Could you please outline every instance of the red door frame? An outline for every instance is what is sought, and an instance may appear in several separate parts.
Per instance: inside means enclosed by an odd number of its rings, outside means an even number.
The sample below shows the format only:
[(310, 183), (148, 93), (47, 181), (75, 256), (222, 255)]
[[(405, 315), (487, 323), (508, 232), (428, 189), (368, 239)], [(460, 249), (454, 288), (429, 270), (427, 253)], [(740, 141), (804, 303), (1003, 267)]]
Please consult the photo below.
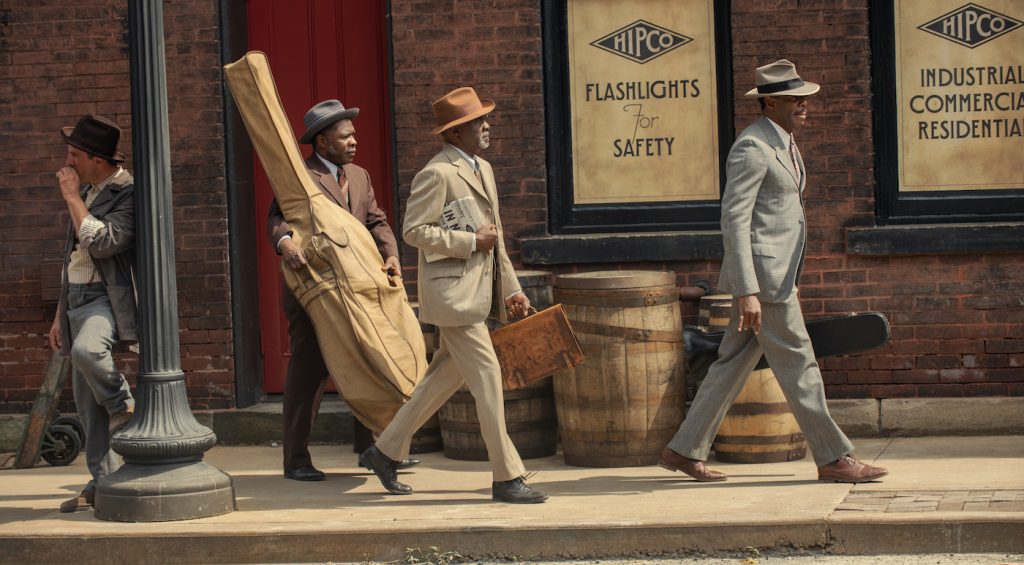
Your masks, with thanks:
[[(297, 137), (304, 131), (302, 117), (311, 106), (323, 100), (337, 98), (347, 107), (360, 107), (360, 112), (354, 123), (357, 131), (358, 151), (355, 162), (369, 171), (378, 202), (388, 213), (391, 225), (395, 226), (391, 99), (388, 55), (387, 0), (342, 1), (338, 0), (248, 0), (248, 27), (249, 49), (267, 53), (281, 100)], [(259, 159), (254, 157), (255, 204), (258, 230), (259, 313), (264, 374), (264, 393), (281, 393), (290, 352), (287, 325), (281, 305), (280, 259), (265, 236), (266, 217), (273, 194)], [(310, 153), (309, 145), (300, 147), (305, 157)]]

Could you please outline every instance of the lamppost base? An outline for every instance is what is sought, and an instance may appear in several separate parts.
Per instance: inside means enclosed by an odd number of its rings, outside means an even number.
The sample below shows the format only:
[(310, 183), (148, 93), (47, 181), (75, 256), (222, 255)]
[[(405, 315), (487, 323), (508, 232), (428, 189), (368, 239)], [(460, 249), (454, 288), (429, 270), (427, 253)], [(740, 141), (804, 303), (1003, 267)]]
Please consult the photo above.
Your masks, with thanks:
[(205, 461), (200, 460), (181, 463), (150, 465), (127, 463), (115, 472), (99, 480), (95, 500), (95, 516), (103, 520), (125, 522), (155, 522), (193, 519), (222, 515), (236, 510), (235, 496), (231, 477)]

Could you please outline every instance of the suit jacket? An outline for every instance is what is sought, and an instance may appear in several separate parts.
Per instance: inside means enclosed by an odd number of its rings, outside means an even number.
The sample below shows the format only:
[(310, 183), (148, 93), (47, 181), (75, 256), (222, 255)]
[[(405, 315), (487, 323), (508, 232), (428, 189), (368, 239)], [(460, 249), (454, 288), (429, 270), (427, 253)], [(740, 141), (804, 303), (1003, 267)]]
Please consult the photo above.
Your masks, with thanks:
[[(725, 251), (719, 286), (737, 296), (756, 294), (761, 302), (781, 302), (790, 295), (798, 279), (806, 244), (806, 228), (802, 196), (805, 180), (798, 185), (796, 172), (786, 145), (767, 117), (763, 117), (742, 131), (730, 151), (727, 160), (727, 181), (722, 200), (721, 223)], [(805, 170), (801, 158), (800, 167)]]
[[(373, 237), (383, 258), (398, 256), (398, 248), (396, 238), (387, 221), (386, 214), (377, 204), (368, 173), (365, 169), (351, 163), (342, 167), (348, 182), (349, 204), (346, 204), (337, 180), (314, 152), (304, 162), (314, 181), (328, 199), (350, 213), (358, 220), (364, 224)], [(292, 229), (285, 219), (275, 197), (271, 205), (268, 217), (268, 233), (272, 247), (280, 254), (278, 244), (282, 237), (291, 233)]]
[[(440, 326), (462, 326), (483, 322), (496, 304), (500, 320), (505, 321), (504, 298), (522, 290), (505, 249), (494, 175), (489, 163), (477, 157), (482, 179), (477, 179), (472, 167), (453, 146), (446, 144), (414, 178), (409, 196), (403, 231), (403, 240), (418, 249), (418, 288), (421, 321)], [(470, 252), (476, 234), (443, 229), (440, 225), (442, 210), (446, 203), (465, 197), (473, 197), (483, 216), (483, 221), (496, 224), (498, 236), (493, 250)], [(430, 262), (426, 261), (426, 252), (443, 255), (443, 259)]]
[[(135, 285), (136, 258), (135, 239), (136, 234), (133, 178), (130, 174), (110, 182), (97, 196), (89, 207), (89, 213), (107, 227), (94, 238), (83, 239), (80, 243), (83, 249), (87, 249), (100, 275), (110, 301), (118, 340), (122, 342), (137, 342), (137, 295)], [(73, 221), (66, 238), (61, 291), (59, 297), (57, 317), (60, 321), (62, 353), (69, 356), (72, 343), (68, 316), (68, 281), (67, 270), (76, 239)], [(83, 200), (89, 184), (82, 187)]]

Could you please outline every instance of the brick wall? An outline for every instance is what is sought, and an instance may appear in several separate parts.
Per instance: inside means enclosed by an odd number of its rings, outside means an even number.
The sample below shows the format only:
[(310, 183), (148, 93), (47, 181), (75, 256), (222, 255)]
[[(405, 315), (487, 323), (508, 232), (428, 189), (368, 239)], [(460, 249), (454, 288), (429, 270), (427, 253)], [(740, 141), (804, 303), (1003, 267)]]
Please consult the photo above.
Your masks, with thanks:
[[(517, 262), (519, 253), (518, 244), (512, 238), (546, 233), (547, 205), (544, 141), (544, 103), (542, 94), (541, 25), (538, 4), (535, 0), (511, 0), (481, 2), (457, 1), (392, 0), (395, 111), (400, 217), (404, 217), (404, 206), (413, 177), (441, 147), (440, 137), (429, 134), (435, 125), (430, 103), (449, 91), (459, 86), (473, 86), (482, 98), (495, 100), (497, 107), (489, 117), (492, 128), (492, 145), (482, 156), (492, 164), (499, 187), (500, 210), (510, 256)], [(416, 250), (403, 244), (403, 265), (416, 266)], [(415, 274), (406, 278), (411, 293), (415, 294)]]
[[(44, 290), (59, 272), (49, 265), (62, 259), (62, 246), (69, 219), (53, 175), (64, 163), (65, 147), (56, 133), (61, 126), (73, 125), (82, 114), (99, 113), (114, 119), (124, 130), (120, 149), (131, 158), (130, 97), (127, 37), (127, 2), (111, 0), (92, 0), (70, 3), (51, 0), (30, 3), (0, 0), (0, 150), (0, 211), (5, 219), (0, 230), (0, 412), (26, 412), (35, 398), (50, 351), (43, 344), (55, 312), (52, 289)], [(226, 206), (216, 3), (210, 0), (164, 2), (175, 229), (180, 313), (182, 367), (187, 375), (190, 399), (195, 407), (225, 407), (233, 404), (234, 386), (228, 269)], [(135, 357), (121, 355), (119, 362), (134, 383)], [(66, 387), (62, 409), (70, 409), (70, 387)]]
[[(808, 318), (874, 309), (885, 313), (892, 323), (893, 342), (870, 353), (822, 361), (829, 397), (1024, 395), (1024, 254), (883, 257), (846, 256), (844, 227), (874, 224), (874, 191), (868, 1), (733, 0), (731, 20), (737, 132), (759, 116), (759, 104), (742, 96), (752, 85), (754, 67), (783, 57), (795, 61), (803, 78), (823, 84), (822, 92), (811, 101), (808, 126), (798, 137), (808, 169), (807, 216), (810, 242), (801, 291), (802, 302)], [(433, 125), (429, 102), (455, 86), (474, 85), (482, 96), (496, 99), (492, 147), (485, 155), (495, 166), (506, 234), (514, 262), (517, 258), (516, 238), (546, 233), (547, 212), (539, 6), (533, 1), (484, 2), (393, 0), (396, 113), (400, 198), (404, 203), (413, 174), (436, 152), (440, 142), (428, 133)], [(562, 265), (549, 268), (556, 272), (613, 268), (663, 269), (677, 271), (680, 284), (691, 285), (701, 279), (717, 281), (718, 262)], [(683, 305), (687, 323), (695, 322), (696, 306)], [(415, 265), (415, 253), (406, 248), (404, 264)]]
[[(756, 66), (783, 56), (795, 61), (804, 77), (824, 85), (811, 104), (809, 127), (798, 136), (809, 172), (808, 225), (811, 239), (801, 294), (808, 317), (856, 310), (881, 310), (893, 323), (893, 343), (870, 354), (823, 361), (830, 397), (1024, 395), (1024, 254), (990, 254), (866, 258), (845, 255), (844, 227), (873, 224), (874, 201), (872, 134), (871, 118), (867, 1), (733, 0), (732, 31), (737, 131), (758, 115), (757, 103), (743, 98)], [(42, 345), (53, 314), (48, 263), (59, 261), (67, 216), (52, 176), (65, 155), (56, 131), (89, 111), (109, 115), (126, 128), (121, 150), (131, 155), (125, 2), (87, 0), (70, 5), (49, 0), (29, 4), (0, 0), (0, 166), (0, 331), (0, 412), (25, 412), (34, 397), (49, 353)], [(546, 234), (547, 210), (540, 8), (536, 0), (392, 0), (395, 112), (400, 218), (413, 176), (439, 148), (429, 102), (456, 86), (472, 85), (499, 105), (492, 115), (493, 142), (485, 157), (494, 165), (510, 253), (518, 264), (518, 238)], [(223, 407), (233, 404), (234, 387), (217, 16), (214, 0), (164, 1), (182, 354), (193, 407)], [(717, 261), (581, 266), (587, 270), (610, 268), (663, 269), (677, 271), (680, 284), (717, 279)], [(414, 270), (415, 252), (404, 246), (403, 264)], [(696, 307), (684, 306), (687, 322), (694, 319)], [(582, 269), (568, 264), (550, 269), (559, 272)], [(406, 277), (415, 295), (415, 272)], [(132, 358), (121, 358), (132, 374)]]

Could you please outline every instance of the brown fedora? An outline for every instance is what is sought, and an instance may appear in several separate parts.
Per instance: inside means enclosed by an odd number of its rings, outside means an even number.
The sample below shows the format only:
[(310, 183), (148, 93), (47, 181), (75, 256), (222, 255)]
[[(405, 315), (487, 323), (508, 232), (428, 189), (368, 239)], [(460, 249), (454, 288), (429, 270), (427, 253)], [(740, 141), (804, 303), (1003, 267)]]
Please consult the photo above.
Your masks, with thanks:
[(480, 99), (472, 87), (461, 87), (454, 90), (432, 103), (432, 106), (438, 126), (430, 133), (438, 134), (452, 127), (471, 121), (492, 111), (495, 107), (494, 101)]
[(102, 116), (86, 115), (81, 118), (73, 128), (68, 126), (61, 128), (60, 134), (66, 143), (89, 153), (114, 162), (124, 162), (127, 158), (116, 150), (120, 139), (121, 130), (114, 122)]

